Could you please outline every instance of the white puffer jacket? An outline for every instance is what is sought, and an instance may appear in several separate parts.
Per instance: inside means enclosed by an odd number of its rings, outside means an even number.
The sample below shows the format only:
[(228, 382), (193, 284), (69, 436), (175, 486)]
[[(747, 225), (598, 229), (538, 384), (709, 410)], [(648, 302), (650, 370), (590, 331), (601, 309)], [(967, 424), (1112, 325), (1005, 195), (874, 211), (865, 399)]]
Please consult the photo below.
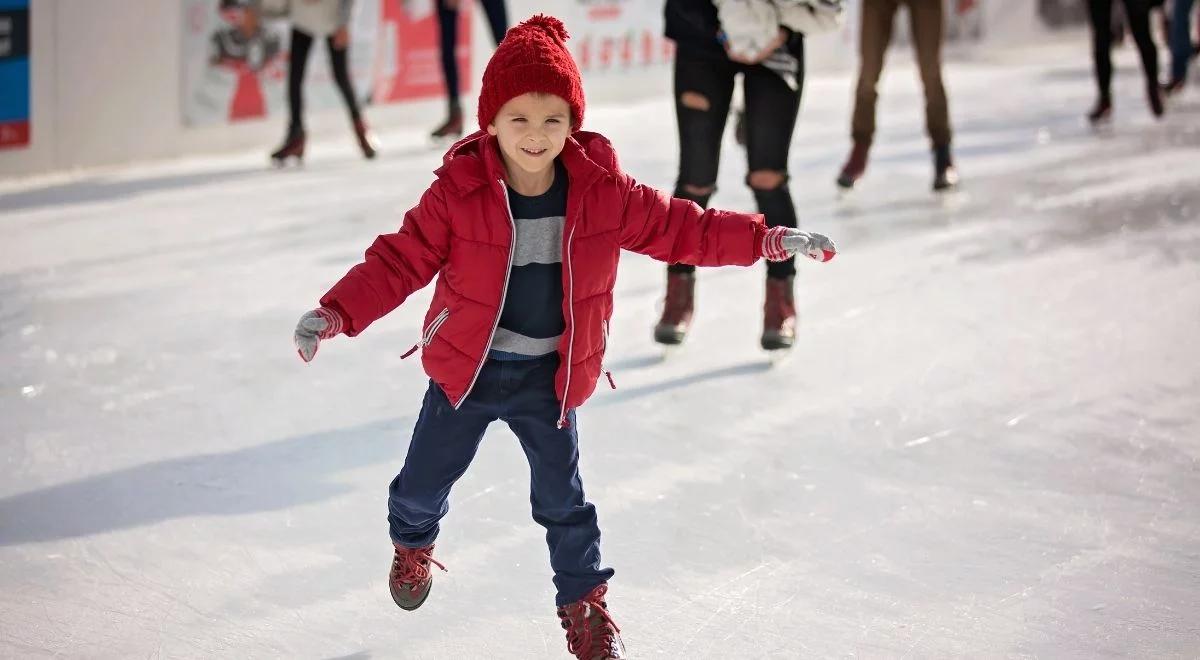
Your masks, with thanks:
[(781, 26), (806, 35), (812, 35), (837, 29), (844, 21), (845, 7), (844, 0), (713, 0), (718, 9), (718, 15), (730, 52), (736, 56), (751, 57), (761, 52), (776, 38)]

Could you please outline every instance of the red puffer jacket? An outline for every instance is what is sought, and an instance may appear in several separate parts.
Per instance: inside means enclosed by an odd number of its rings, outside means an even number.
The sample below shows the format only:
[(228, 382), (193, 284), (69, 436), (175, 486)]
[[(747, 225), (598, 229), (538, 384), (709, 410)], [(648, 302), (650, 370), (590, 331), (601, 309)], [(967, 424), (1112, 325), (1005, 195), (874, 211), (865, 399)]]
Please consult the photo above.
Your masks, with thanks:
[[(457, 142), (447, 153), (436, 179), (415, 207), (406, 213), (399, 232), (380, 236), (366, 252), (364, 261), (351, 269), (319, 302), (342, 313), (345, 334), (355, 336), (440, 274), (421, 338), (423, 368), (456, 408), (467, 398), (487, 356), (505, 299), (515, 228), (508, 206), (504, 169), (496, 140), (482, 131)], [(560, 157), (570, 179), (563, 241), (564, 336), (557, 350), (562, 362), (556, 377), (556, 393), (562, 405), (560, 425), (569, 409), (578, 407), (591, 395), (600, 376), (620, 249), (632, 250), (664, 262), (707, 266), (752, 264), (762, 256), (764, 228), (762, 215), (710, 210), (639, 184), (620, 170), (612, 144), (598, 133), (578, 132), (568, 139)]]

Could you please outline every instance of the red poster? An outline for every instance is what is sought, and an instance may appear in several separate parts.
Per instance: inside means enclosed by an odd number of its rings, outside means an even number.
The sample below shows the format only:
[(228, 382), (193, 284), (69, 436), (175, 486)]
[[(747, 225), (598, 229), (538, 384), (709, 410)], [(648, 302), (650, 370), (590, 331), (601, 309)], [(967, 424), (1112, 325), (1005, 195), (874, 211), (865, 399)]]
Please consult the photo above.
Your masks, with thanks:
[[(436, 12), (417, 18), (410, 17), (405, 11), (403, 0), (381, 0), (380, 39), (376, 55), (380, 60), (375, 68), (375, 102), (382, 103), (444, 95), (444, 80), (440, 62), (439, 33)], [(455, 54), (460, 74), (461, 92), (468, 92), (471, 78), (470, 53), (471, 3), (463, 2), (460, 6)]]

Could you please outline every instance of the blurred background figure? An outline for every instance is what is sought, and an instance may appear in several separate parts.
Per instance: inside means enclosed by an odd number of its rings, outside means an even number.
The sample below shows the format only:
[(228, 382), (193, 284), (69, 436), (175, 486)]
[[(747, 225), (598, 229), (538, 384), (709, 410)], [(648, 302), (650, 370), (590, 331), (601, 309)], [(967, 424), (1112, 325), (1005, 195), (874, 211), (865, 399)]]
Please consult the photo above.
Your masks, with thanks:
[(286, 17), (291, 23), (288, 69), (288, 92), (289, 122), (285, 141), (270, 157), (280, 166), (289, 158), (303, 160), (306, 138), (304, 123), (303, 82), (310, 52), (314, 39), (324, 38), (329, 53), (331, 69), (337, 86), (346, 105), (357, 141), (365, 158), (375, 158), (378, 149), (377, 142), (363, 118), (354, 90), (348, 67), (348, 52), (351, 39), (349, 24), (354, 0), (254, 0), (254, 9), (249, 14)]
[(1163, 90), (1169, 95), (1173, 94), (1181, 90), (1185, 83), (1190, 60), (1196, 55), (1197, 49), (1192, 40), (1191, 25), (1191, 14), (1194, 7), (1194, 0), (1174, 0), (1171, 14), (1169, 40), (1172, 61), (1170, 77)]
[[(1094, 69), (1098, 90), (1098, 97), (1095, 105), (1087, 114), (1088, 119), (1093, 125), (1110, 120), (1112, 111), (1111, 88), (1112, 69), (1111, 52), (1113, 41), (1112, 17), (1114, 0), (1088, 0), (1088, 13), (1091, 25)], [(1140, 55), (1146, 84), (1147, 101), (1154, 117), (1161, 117), (1164, 111), (1158, 79), (1158, 54), (1150, 30), (1149, 13), (1153, 2), (1149, 0), (1122, 0), (1125, 10), (1127, 27), (1134, 39)]]
[[(842, 3), (819, 0), (808, 2), (757, 0), (733, 2), (725, 0), (667, 0), (665, 8), (665, 35), (676, 42), (674, 65), (674, 93), (680, 149), (678, 178), (673, 195), (706, 207), (716, 188), (722, 139), (738, 74), (742, 76), (744, 115), (738, 131), (747, 151), (748, 172), (745, 180), (754, 193), (759, 212), (765, 215), (768, 226), (797, 227), (797, 215), (788, 185), (788, 157), (801, 100), (804, 78), (804, 31), (825, 31), (836, 27)], [(772, 350), (790, 348), (794, 342), (796, 315), (793, 293), (794, 260), (768, 263), (762, 348)], [(692, 321), (694, 306), (695, 266), (682, 263), (669, 265), (663, 313), (654, 330), (655, 341), (666, 346), (683, 343)]]
[[(448, 103), (448, 115), (446, 121), (432, 132), (432, 137), (436, 139), (456, 139), (462, 135), (464, 126), (459, 94), (460, 90), (459, 73), (455, 53), (460, 2), (471, 0), (437, 0), (441, 63), (446, 87)], [(497, 46), (503, 38), (508, 28), (505, 0), (480, 0), (495, 42)]]
[[(902, 4), (908, 6), (912, 38), (925, 97), (926, 130), (932, 144), (934, 167), (933, 190), (949, 191), (958, 185), (958, 177), (951, 158), (951, 130), (947, 98), (943, 84), (941, 51), (945, 22), (942, 0), (862, 0), (860, 34), (860, 66), (852, 122), (852, 149), (837, 179), (838, 186), (845, 190), (851, 189), (865, 172), (876, 125), (877, 84), (882, 73), (886, 52), (891, 40), (893, 25), (897, 11)], [(974, 0), (957, 0), (956, 11), (965, 13), (975, 6)]]

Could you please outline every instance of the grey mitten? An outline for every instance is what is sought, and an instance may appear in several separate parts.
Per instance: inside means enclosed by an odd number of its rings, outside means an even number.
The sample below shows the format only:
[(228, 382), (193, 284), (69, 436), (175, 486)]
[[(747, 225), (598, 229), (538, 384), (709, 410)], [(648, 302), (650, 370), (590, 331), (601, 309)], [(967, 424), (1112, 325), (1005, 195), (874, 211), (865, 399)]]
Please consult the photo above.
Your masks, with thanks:
[(766, 232), (763, 239), (762, 253), (764, 257), (771, 261), (781, 261), (789, 258), (796, 254), (803, 254), (812, 259), (823, 262), (831, 260), (836, 254), (836, 248), (832, 240), (823, 235), (786, 227), (773, 227)]
[(294, 342), (300, 357), (306, 362), (311, 361), (317, 352), (320, 340), (332, 338), (342, 331), (343, 324), (340, 314), (332, 309), (322, 307), (315, 310), (310, 311), (301, 316), (294, 333)]

